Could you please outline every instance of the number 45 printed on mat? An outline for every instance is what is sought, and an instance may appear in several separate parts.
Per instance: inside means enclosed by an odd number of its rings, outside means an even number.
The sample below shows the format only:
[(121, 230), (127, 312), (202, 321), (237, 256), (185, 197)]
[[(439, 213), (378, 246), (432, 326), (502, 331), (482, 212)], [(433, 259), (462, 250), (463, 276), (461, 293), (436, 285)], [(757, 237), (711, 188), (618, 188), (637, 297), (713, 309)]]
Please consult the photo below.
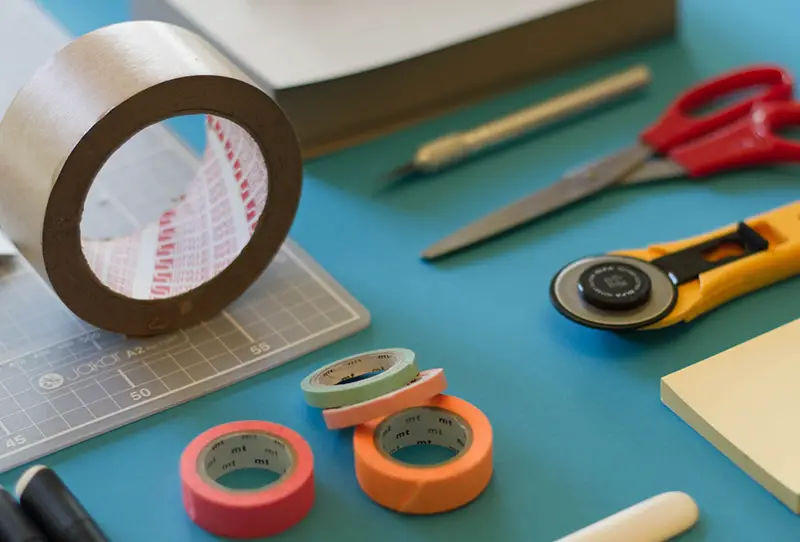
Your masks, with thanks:
[(27, 442), (26, 438), (22, 435), (15, 435), (15, 436), (7, 439), (5, 445), (6, 449), (12, 449), (23, 445)]

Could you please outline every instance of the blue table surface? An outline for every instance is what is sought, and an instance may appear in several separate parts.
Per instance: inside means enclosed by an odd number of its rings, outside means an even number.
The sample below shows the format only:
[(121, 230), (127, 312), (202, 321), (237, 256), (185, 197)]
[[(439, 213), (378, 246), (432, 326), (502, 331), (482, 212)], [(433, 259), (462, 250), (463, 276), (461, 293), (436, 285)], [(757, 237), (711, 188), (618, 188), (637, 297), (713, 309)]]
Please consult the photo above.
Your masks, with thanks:
[[(800, 281), (790, 280), (732, 302), (687, 326), (626, 337), (584, 328), (565, 320), (549, 305), (548, 288), (551, 276), (567, 262), (589, 254), (693, 236), (791, 202), (800, 195), (797, 169), (788, 166), (727, 173), (702, 183), (674, 182), (611, 193), (436, 266), (418, 260), (422, 248), (476, 217), (553, 181), (566, 169), (628, 144), (677, 92), (701, 78), (752, 62), (777, 62), (800, 74), (800, 5), (794, 0), (694, 0), (681, 3), (679, 36), (567, 72), (363, 145), (311, 161), (306, 165), (304, 195), (291, 235), (371, 311), (374, 323), (368, 330), (282, 367), (52, 455), (42, 460), (57, 470), (114, 540), (174, 542), (214, 540), (187, 519), (181, 503), (176, 461), (185, 446), (195, 435), (217, 424), (239, 419), (265, 419), (289, 426), (307, 438), (315, 454), (317, 499), (309, 517), (274, 540), (386, 541), (451, 540), (550, 541), (657, 493), (681, 489), (697, 499), (702, 520), (681, 542), (797, 541), (800, 520), (668, 410), (659, 399), (659, 378), (799, 317)], [(359, 489), (354, 474), (350, 431), (332, 432), (325, 428), (319, 412), (304, 405), (299, 380), (323, 363), (367, 349), (401, 345), (415, 350), (422, 367), (444, 367), (450, 384), (448, 392), (468, 400), (486, 413), (494, 427), (495, 477), (483, 495), (466, 508), (437, 516), (411, 518), (380, 508)], [(530, 139), (434, 178), (389, 193), (377, 191), (374, 178), (409, 157), (417, 144), (449, 130), (469, 127), (636, 63), (645, 62), (655, 75), (647, 95)], [(120, 0), (40, 0), (75, 35), (128, 17), (128, 7)], [(0, 477), (9, 488), (21, 471), (17, 469)], [(198, 133), (182, 134), (196, 142)]]

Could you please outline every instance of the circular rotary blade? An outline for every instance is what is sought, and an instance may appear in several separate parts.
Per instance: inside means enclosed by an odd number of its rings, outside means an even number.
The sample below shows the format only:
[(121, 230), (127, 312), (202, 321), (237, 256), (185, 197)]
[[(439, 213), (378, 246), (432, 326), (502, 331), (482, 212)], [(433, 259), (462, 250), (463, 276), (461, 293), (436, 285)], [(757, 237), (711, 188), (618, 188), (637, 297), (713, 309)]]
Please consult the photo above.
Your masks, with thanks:
[(613, 255), (583, 258), (568, 265), (556, 274), (551, 283), (550, 295), (552, 303), (559, 312), (573, 321), (592, 328), (611, 330), (632, 330), (651, 325), (666, 316), (673, 308), (677, 300), (677, 288), (664, 271), (652, 264), (632, 257)]

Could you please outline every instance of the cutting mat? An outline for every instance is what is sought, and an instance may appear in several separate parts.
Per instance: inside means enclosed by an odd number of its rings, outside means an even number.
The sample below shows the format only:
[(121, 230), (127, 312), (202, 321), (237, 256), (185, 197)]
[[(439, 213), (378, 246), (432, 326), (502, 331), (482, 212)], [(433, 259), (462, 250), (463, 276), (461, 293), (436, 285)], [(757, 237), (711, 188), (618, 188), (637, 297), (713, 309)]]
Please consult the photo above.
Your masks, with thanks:
[[(95, 329), (74, 316), (20, 256), (0, 257), (0, 471), (4, 471), (269, 369), (359, 331), (369, 325), (369, 312), (290, 239), (267, 270), (246, 294), (216, 318), (188, 330), (156, 338), (134, 340)], [(180, 195), (200, 159), (160, 124), (141, 132), (118, 152), (103, 169), (87, 200), (83, 230), (88, 236), (125, 234), (158, 215), (162, 208)], [(3, 16), (0, 20), (0, 111), (4, 111), (15, 92), (47, 58), (70, 39), (65, 32), (29, 0), (3, 0)]]

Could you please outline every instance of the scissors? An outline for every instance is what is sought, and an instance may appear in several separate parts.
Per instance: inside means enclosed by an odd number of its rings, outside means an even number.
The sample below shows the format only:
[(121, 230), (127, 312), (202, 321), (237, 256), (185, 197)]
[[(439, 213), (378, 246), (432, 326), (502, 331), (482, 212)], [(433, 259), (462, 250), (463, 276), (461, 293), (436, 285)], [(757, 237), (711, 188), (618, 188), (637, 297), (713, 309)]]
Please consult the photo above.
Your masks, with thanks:
[[(436, 243), (423, 252), (422, 259), (433, 260), (477, 244), (607, 189), (628, 184), (638, 184), (682, 176), (697, 178), (709, 176), (720, 171), (759, 164), (800, 161), (800, 145), (776, 136), (776, 130), (787, 125), (800, 124), (800, 103), (792, 101), (793, 79), (787, 71), (773, 65), (756, 65), (722, 74), (691, 87), (676, 98), (657, 121), (642, 131), (633, 145), (581, 168), (567, 173), (557, 182), (486, 216)], [(692, 115), (698, 108), (735, 93), (754, 89), (758, 91), (704, 115)]]

